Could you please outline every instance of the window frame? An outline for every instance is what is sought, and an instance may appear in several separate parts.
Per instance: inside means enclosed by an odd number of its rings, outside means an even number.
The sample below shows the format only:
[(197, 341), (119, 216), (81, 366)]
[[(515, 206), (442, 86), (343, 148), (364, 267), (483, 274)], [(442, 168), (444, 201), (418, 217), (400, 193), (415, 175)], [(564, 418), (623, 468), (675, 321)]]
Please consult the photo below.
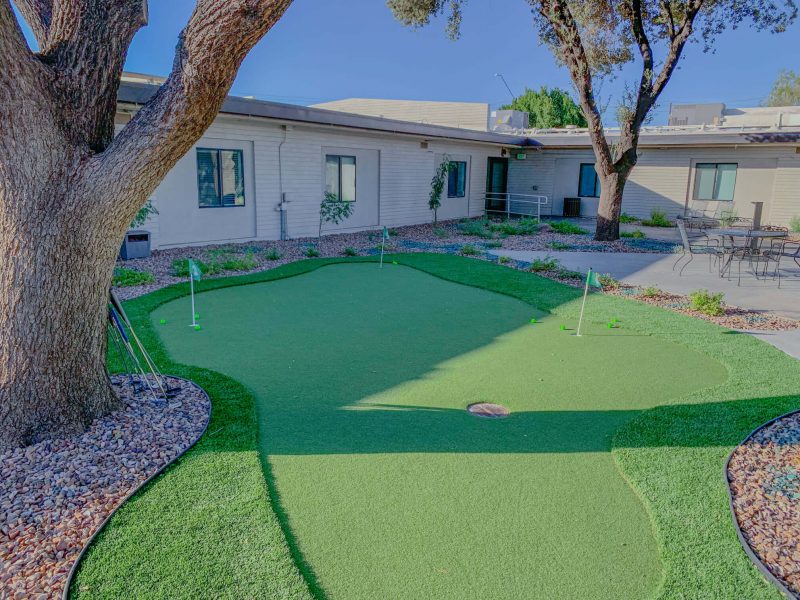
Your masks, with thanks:
[[(738, 162), (698, 162), (694, 164), (694, 178), (692, 190), (692, 200), (711, 202), (733, 202), (735, 198), (736, 185), (738, 178)], [(733, 187), (730, 199), (722, 199), (713, 196), (718, 193), (717, 184), (720, 172), (720, 166), (731, 166), (735, 167), (734, 172), (734, 178)], [(711, 189), (712, 189), (711, 198), (703, 198), (699, 197), (699, 175), (701, 167), (709, 167), (714, 166), (714, 178)]]
[[(325, 167), (326, 178), (324, 185), (325, 192), (327, 193), (327, 167), (329, 158), (337, 158), (338, 178), (338, 193), (336, 193), (338, 201), (355, 203), (358, 198), (357, 188), (358, 182), (358, 165), (357, 156), (345, 154), (331, 154), (325, 153), (325, 159), (324, 163)], [(342, 199), (342, 158), (351, 158), (353, 161), (354, 172), (353, 185), (353, 200), (346, 200)]]
[[(581, 198), (599, 198), (601, 193), (599, 177), (596, 171), (595, 166), (596, 163), (580, 163), (579, 168), (579, 179), (577, 196)], [(594, 195), (583, 195), (581, 192), (583, 188), (584, 171), (584, 167), (591, 167), (594, 178)]]
[[(447, 198), (466, 198), (467, 194), (468, 170), (468, 161), (464, 160), (449, 160), (450, 165), (448, 171)], [(456, 189), (452, 194), (450, 188), (450, 173), (452, 169), (452, 165), (459, 165), (464, 164), (463, 177), (463, 187), (461, 195), (458, 192), (458, 180), (456, 184)], [(461, 172), (458, 172), (456, 178)], [(461, 168), (457, 168), (457, 170)]]
[[(238, 208), (245, 207), (247, 203), (246, 199), (245, 174), (245, 157), (244, 150), (237, 148), (202, 147), (198, 146), (196, 150), (197, 185), (198, 197), (198, 208), (203, 209), (230, 208)], [(241, 189), (241, 195), (243, 199), (242, 204), (227, 204), (223, 203), (222, 185), (222, 165), (221, 152), (231, 152), (238, 153), (241, 157), (242, 172)], [(200, 191), (201, 187), (200, 170), (198, 162), (200, 151), (216, 153), (217, 157), (216, 168), (216, 179), (219, 204), (203, 205), (201, 202)]]

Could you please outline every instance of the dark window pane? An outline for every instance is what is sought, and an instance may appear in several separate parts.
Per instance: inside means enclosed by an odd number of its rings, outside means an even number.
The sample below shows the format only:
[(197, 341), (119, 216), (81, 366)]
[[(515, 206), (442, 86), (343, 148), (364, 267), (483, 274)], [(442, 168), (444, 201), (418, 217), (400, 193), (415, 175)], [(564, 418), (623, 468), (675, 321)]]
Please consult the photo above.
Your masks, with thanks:
[(600, 187), (597, 175), (593, 164), (581, 164), (580, 166), (578, 195), (581, 197), (599, 197)]
[(241, 206), (245, 204), (244, 187), (243, 154), (241, 150), (220, 150), (220, 173), (222, 193), (222, 204), (226, 206)]
[(466, 183), (467, 163), (464, 161), (454, 161), (450, 163), (450, 168), (448, 174), (448, 187), (447, 196), (460, 198), (465, 197)]
[(198, 183), (199, 201), (199, 205), (203, 207), (220, 205), (220, 196), (218, 187), (217, 174), (218, 170), (217, 166), (218, 156), (216, 150), (197, 149), (197, 156)]

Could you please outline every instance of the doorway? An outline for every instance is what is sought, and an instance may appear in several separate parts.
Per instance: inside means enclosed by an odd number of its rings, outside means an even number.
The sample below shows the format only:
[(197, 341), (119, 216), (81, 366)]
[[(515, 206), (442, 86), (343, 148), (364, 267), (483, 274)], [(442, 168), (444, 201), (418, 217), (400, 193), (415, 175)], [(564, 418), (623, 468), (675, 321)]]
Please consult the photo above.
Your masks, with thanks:
[(508, 168), (509, 164), (507, 158), (493, 157), (489, 157), (488, 161), (486, 195), (486, 212), (505, 212), (506, 208), (508, 180)]

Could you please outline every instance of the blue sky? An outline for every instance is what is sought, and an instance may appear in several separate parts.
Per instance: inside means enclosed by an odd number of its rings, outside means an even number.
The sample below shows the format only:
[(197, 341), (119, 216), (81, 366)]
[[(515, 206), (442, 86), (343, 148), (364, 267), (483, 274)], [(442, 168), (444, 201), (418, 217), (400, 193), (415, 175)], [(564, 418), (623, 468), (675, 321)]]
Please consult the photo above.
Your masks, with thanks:
[[(470, 0), (465, 8), (461, 39), (455, 42), (448, 40), (441, 20), (421, 30), (409, 30), (395, 21), (383, 0), (296, 0), (284, 17), (245, 59), (233, 88), (234, 94), (303, 105), (346, 97), (369, 97), (490, 102), (493, 107), (509, 101), (509, 93), (494, 73), (502, 73), (515, 93), (520, 93), (524, 87), (557, 86), (571, 89), (567, 70), (556, 65), (549, 51), (539, 44), (531, 24), (530, 7), (524, 0)], [(670, 102), (724, 102), (730, 106), (755, 106), (766, 96), (779, 69), (800, 69), (800, 25), (796, 24), (780, 36), (756, 32), (748, 28), (727, 32), (718, 39), (716, 54), (704, 54), (696, 43), (688, 47), (685, 61), (669, 83), (654, 116), (654, 123), (665, 123)], [(150, 25), (137, 34), (125, 65), (128, 70), (165, 75), (171, 68), (175, 42), (194, 5), (194, 0), (150, 0)], [(600, 93), (613, 104), (623, 89), (623, 77), (604, 84)]]

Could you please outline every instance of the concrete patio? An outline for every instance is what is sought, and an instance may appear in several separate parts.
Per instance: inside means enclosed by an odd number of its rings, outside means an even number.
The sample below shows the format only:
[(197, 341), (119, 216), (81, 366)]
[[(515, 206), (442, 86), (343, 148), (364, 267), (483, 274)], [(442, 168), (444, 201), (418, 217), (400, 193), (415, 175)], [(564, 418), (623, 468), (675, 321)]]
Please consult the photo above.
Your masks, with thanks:
[[(707, 289), (712, 292), (722, 292), (727, 303), (756, 311), (769, 312), (795, 319), (800, 320), (800, 268), (784, 269), (780, 290), (773, 279), (759, 280), (743, 268), (741, 285), (737, 285), (736, 270), (730, 280), (718, 276), (715, 267), (709, 273), (707, 257), (698, 256), (688, 265), (681, 276), (672, 267), (678, 255), (598, 252), (538, 251), (511, 251), (494, 249), (491, 254), (528, 262), (549, 256), (557, 259), (564, 268), (585, 273), (590, 268), (599, 273), (608, 273), (616, 279), (633, 285), (657, 287), (670, 293), (685, 294), (700, 289)], [(758, 332), (756, 336), (800, 359), (800, 330), (775, 332)]]

